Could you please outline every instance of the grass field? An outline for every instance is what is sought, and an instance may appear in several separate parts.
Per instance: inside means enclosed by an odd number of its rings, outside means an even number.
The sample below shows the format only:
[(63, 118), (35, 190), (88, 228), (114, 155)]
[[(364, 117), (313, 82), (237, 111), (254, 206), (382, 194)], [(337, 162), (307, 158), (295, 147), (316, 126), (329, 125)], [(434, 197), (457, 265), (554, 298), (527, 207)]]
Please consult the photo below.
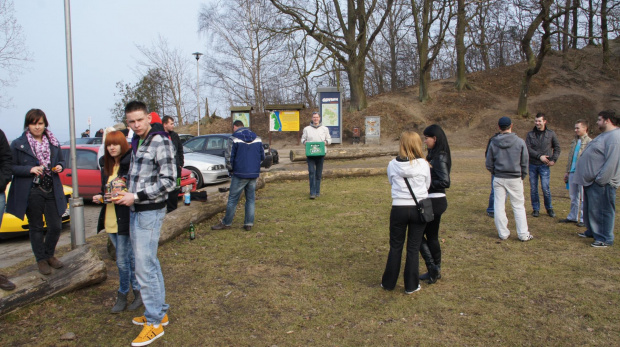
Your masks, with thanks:
[[(619, 245), (602, 250), (589, 247), (591, 240), (577, 237), (578, 227), (556, 223), (558, 219), (565, 218), (569, 207), (568, 193), (562, 182), (564, 162), (552, 168), (552, 192), (557, 218), (553, 219), (544, 214), (539, 218), (530, 218), (529, 184), (525, 184), (529, 228), (536, 239), (526, 243), (518, 241), (511, 213), (509, 217), (512, 234), (507, 241), (499, 241), (492, 220), (485, 213), (491, 179), (479, 151), (462, 150), (453, 153), (452, 187), (448, 191), (449, 207), (442, 220), (440, 235), (443, 250), (442, 279), (412, 295), (405, 295), (401, 276), (395, 291), (387, 292), (378, 287), (388, 252), (388, 222), (391, 200), (386, 176), (324, 180), (320, 199), (309, 201), (307, 181), (273, 182), (258, 193), (256, 225), (251, 232), (242, 231), (243, 209), (239, 209), (232, 229), (214, 232), (208, 228), (217, 219), (198, 225), (197, 239), (191, 242), (185, 234), (159, 248), (159, 256), (165, 276), (170, 322), (163, 337), (153, 346), (390, 346), (428, 345), (477, 346), (515, 346), (620, 345), (620, 287)], [(118, 284), (116, 265), (104, 255), (110, 276), (104, 283), (19, 310), (0, 319), (0, 346), (107, 346), (128, 345), (141, 329), (131, 324), (131, 318), (143, 311), (109, 314)], [(105, 235), (88, 240), (104, 254)], [(59, 338), (68, 331), (76, 334), (76, 340), (64, 341)], [(326, 160), (326, 168), (339, 165)]]

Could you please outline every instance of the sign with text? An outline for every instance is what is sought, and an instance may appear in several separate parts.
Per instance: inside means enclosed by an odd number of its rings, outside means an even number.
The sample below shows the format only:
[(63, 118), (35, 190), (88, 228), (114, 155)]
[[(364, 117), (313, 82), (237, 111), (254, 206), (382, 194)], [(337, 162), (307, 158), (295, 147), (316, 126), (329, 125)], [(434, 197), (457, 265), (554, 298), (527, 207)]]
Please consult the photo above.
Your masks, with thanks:
[(328, 128), (332, 139), (332, 143), (342, 143), (341, 133), (342, 123), (341, 100), (341, 92), (337, 91), (337, 89), (332, 87), (326, 88), (318, 88), (319, 96), (319, 107), (322, 124)]
[(232, 121), (233, 123), (237, 120), (243, 121), (244, 127), (250, 127), (250, 113), (248, 112), (232, 112)]
[(279, 132), (282, 131), (300, 131), (299, 111), (272, 111), (269, 116), (269, 131)]

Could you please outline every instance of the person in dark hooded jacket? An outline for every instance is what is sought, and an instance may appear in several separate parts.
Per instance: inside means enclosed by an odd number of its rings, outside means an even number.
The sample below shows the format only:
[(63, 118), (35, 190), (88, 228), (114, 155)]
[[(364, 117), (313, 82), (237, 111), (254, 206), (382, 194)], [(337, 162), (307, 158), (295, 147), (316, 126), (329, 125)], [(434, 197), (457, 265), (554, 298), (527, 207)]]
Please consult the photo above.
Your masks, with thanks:
[(261, 140), (256, 134), (249, 129), (245, 128), (242, 121), (238, 120), (233, 123), (233, 133), (229, 142), (228, 148), (225, 154), (226, 165), (232, 177), (230, 185), (229, 195), (224, 219), (212, 227), (213, 230), (229, 229), (232, 224), (238, 202), (242, 191), (245, 191), (245, 212), (244, 229), (249, 232), (254, 224), (255, 210), (255, 198), (256, 182), (260, 172), (260, 164), (265, 158), (264, 151)]

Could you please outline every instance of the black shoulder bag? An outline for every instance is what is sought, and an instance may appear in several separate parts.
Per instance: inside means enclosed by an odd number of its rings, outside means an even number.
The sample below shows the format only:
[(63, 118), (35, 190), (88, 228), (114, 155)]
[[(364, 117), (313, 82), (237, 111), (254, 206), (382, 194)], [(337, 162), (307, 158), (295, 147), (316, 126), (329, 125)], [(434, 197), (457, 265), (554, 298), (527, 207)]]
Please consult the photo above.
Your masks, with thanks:
[(432, 202), (431, 199), (424, 199), (419, 202), (416, 198), (410, 185), (407, 179), (403, 177), (410, 192), (416, 204), (416, 208), (420, 215), (421, 220), (426, 223), (430, 222), (434, 220), (434, 214), (432, 206)]

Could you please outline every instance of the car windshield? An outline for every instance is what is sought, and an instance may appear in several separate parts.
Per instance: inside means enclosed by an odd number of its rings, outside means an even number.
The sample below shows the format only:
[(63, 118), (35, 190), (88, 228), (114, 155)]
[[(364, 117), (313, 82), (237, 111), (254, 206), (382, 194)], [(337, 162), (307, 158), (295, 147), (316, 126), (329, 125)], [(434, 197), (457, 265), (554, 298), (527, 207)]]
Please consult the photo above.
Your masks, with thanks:
[(183, 146), (183, 152), (186, 153), (193, 153), (194, 151), (188, 147), (187, 146)]

